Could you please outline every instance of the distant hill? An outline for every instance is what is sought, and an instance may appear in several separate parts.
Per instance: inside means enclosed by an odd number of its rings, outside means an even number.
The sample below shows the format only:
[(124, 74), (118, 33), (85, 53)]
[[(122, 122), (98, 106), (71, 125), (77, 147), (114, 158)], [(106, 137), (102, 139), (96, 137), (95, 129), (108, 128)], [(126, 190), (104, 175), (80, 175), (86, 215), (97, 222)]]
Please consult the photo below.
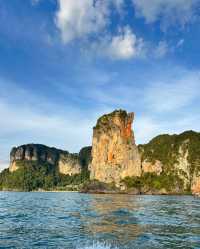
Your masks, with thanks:
[(10, 157), (10, 164), (9, 169), (5, 169), (0, 175), (0, 188), (3, 190), (16, 190), (31, 191), (40, 189), (47, 190), (56, 190), (54, 189), (63, 190), (61, 189), (70, 190), (76, 190), (77, 186), (89, 179), (88, 166), (90, 161), (91, 151), (91, 147), (86, 147), (81, 149), (79, 153), (72, 154), (67, 151), (65, 151), (39, 144), (28, 144), (17, 147), (15, 147), (11, 150)]

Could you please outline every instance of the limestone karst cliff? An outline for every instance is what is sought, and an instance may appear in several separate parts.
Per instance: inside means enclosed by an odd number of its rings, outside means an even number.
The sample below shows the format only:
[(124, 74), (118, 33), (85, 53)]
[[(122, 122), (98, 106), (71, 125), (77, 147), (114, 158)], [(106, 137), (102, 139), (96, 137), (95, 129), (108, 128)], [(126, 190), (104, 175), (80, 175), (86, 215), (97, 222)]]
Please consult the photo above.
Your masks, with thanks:
[(37, 144), (28, 144), (26, 145), (20, 145), (22, 146), (12, 148), (10, 155), (10, 164), (9, 171), (12, 172), (16, 171), (18, 169), (17, 162), (20, 161), (26, 161), (24, 160), (31, 161), (39, 161), (46, 162), (50, 164), (54, 165), (58, 162), (60, 151), (54, 148), (51, 148), (43, 145)]
[(175, 179), (180, 179), (180, 182), (182, 182), (182, 189), (179, 191), (188, 190), (192, 190), (193, 193), (200, 193), (200, 133), (192, 131), (187, 131), (177, 135), (160, 135), (151, 140), (150, 142), (144, 145), (140, 145), (139, 149), (141, 156), (142, 172), (150, 172), (154, 173), (158, 175), (162, 174), (163, 176), (167, 176), (171, 175), (175, 176)]
[[(87, 183), (92, 184), (85, 186), (89, 191), (91, 187), (95, 192), (95, 187), (103, 189), (109, 185), (109, 191), (117, 191), (112, 189), (113, 186), (119, 190), (123, 189), (132, 193), (155, 194), (174, 194), (189, 193), (200, 194), (200, 133), (192, 131), (187, 131), (177, 135), (160, 135), (154, 138), (147, 144), (136, 146), (132, 129), (134, 114), (121, 110), (116, 110), (114, 112), (104, 115), (98, 119), (96, 125), (93, 129), (93, 135), (92, 146), (82, 148), (79, 153), (72, 153), (43, 145), (37, 144), (29, 144), (12, 148), (10, 155), (10, 164), (9, 169), (5, 169), (0, 175), (0, 189), (12, 189), (31, 190), (41, 188), (49, 189), (79, 184)], [(89, 176), (88, 168), (91, 171)], [(114, 182), (116, 184), (109, 184)]]
[(135, 146), (134, 135), (132, 129), (132, 124), (134, 117), (134, 113), (128, 113), (122, 110), (117, 110), (113, 112), (105, 115), (99, 118), (96, 125), (93, 129), (92, 154), (92, 161), (90, 166), (91, 174), (91, 179), (96, 179), (102, 182), (110, 183), (111, 182), (119, 183), (121, 179), (127, 176), (141, 176), (141, 166), (140, 157), (136, 144)]
[(81, 149), (80, 153), (80, 157), (78, 153), (70, 153), (67, 151), (65, 151), (39, 144), (26, 144), (28, 145), (23, 145), (18, 147), (14, 147), (11, 151), (10, 156), (10, 162), (9, 171), (12, 172), (16, 171), (19, 167), (19, 166), (18, 162), (23, 161), (37, 161), (42, 163), (43, 162), (47, 163), (56, 167), (58, 167), (59, 173), (67, 175), (72, 175), (81, 173), (82, 168), (87, 166), (89, 164), (90, 158), (87, 153), (83, 154), (83, 151), (87, 150), (89, 151), (88, 147)]

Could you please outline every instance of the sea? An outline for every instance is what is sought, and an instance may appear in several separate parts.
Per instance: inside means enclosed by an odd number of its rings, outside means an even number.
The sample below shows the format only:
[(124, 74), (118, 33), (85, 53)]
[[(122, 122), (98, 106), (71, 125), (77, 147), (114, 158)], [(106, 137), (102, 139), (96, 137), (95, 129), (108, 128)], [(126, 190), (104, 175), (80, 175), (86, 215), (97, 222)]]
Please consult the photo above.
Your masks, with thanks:
[(114, 195), (92, 194), (85, 194), (70, 192), (0, 192), (0, 248), (4, 249), (9, 248), (32, 249), (30, 248), (81, 249), (138, 249), (184, 248), (182, 249), (196, 248), (200, 248), (200, 198), (192, 196), (154, 196), (146, 195), (137, 196), (112, 194)]

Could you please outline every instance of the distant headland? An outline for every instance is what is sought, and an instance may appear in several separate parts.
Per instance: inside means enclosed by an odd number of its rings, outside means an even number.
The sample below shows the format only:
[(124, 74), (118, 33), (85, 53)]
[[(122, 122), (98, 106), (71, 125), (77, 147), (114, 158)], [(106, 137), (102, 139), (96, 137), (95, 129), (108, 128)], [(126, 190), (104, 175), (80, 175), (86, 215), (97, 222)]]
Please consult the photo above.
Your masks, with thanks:
[(43, 145), (37, 144), (29, 144), (12, 148), (10, 155), (10, 164), (8, 169), (3, 170), (0, 174), (0, 190), (13, 191), (76, 191), (94, 193), (117, 193), (140, 194), (200, 194), (200, 133), (192, 131), (187, 131), (177, 135), (170, 135), (166, 134), (155, 137), (147, 144), (136, 146), (132, 126), (134, 118), (134, 113), (128, 113), (123, 110), (116, 110), (111, 113), (104, 115), (98, 119), (96, 125), (93, 129), (93, 135), (92, 146), (82, 148), (79, 153), (72, 153)]

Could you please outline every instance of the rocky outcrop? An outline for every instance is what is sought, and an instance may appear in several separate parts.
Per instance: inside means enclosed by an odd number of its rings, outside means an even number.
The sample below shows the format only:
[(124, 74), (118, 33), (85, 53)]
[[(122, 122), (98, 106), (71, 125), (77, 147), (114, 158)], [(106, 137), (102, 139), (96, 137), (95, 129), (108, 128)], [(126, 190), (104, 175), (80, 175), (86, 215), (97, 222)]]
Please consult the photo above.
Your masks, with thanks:
[(192, 180), (191, 189), (192, 193), (195, 195), (199, 195), (200, 197), (200, 175), (197, 176), (195, 175)]
[(14, 147), (11, 151), (10, 156), (10, 164), (9, 171), (12, 172), (18, 169), (17, 162), (18, 161), (39, 161), (46, 162), (53, 165), (56, 165), (59, 159), (59, 156), (62, 151), (57, 149), (48, 147), (43, 145), (37, 144), (26, 144), (28, 145), (23, 145), (18, 147)]
[(79, 174), (81, 171), (81, 165), (79, 163), (79, 159), (78, 154), (72, 154), (65, 152), (67, 153), (60, 153), (58, 164), (59, 171), (61, 174), (70, 175)]
[(200, 192), (200, 133), (192, 131), (187, 131), (179, 135), (160, 135), (151, 140), (148, 144), (138, 146), (141, 155), (142, 167), (142, 172), (149, 172), (154, 173), (158, 175), (162, 173), (164, 175), (174, 175), (182, 181), (183, 185), (182, 191), (186, 190), (195, 193)]
[[(166, 173), (170, 166), (171, 170), (168, 171), (172, 173), (176, 173), (183, 181), (184, 187), (186, 189), (190, 183), (190, 164), (188, 160), (188, 149), (183, 149), (184, 145), (185, 147), (185, 142), (183, 142), (183, 144), (179, 146), (178, 153), (172, 156), (172, 160), (175, 163), (172, 165), (170, 165), (159, 160), (157, 159), (159, 158), (155, 158), (152, 160), (148, 158), (143, 158), (142, 163), (141, 161), (142, 167), (142, 172), (145, 173), (154, 173), (158, 175), (159, 175), (163, 172), (164, 173)], [(173, 159), (173, 157), (176, 157), (175, 162)]]
[(174, 165), (174, 167), (177, 171), (178, 176), (183, 180), (185, 190), (190, 184), (191, 178), (190, 174), (192, 173), (190, 171), (191, 167), (190, 163), (188, 159), (189, 153), (189, 147), (188, 149), (189, 144), (189, 140), (186, 140), (182, 142), (182, 143), (179, 147), (177, 157), (177, 161)]
[(108, 183), (112, 182), (119, 183), (121, 179), (127, 176), (141, 176), (141, 163), (140, 158), (137, 147), (135, 144), (133, 131), (132, 130), (132, 124), (134, 117), (134, 113), (129, 113), (129, 115), (126, 111), (118, 110), (103, 116), (99, 118), (96, 125), (93, 129), (92, 156), (92, 162), (90, 167), (91, 173), (91, 179), (95, 179), (103, 182)]
[(66, 151), (53, 148), (44, 145), (38, 144), (26, 144), (28, 145), (23, 145), (18, 147), (14, 147), (11, 151), (10, 156), (10, 164), (9, 171), (12, 172), (16, 171), (19, 167), (18, 164), (19, 161), (33, 161), (44, 162), (53, 165), (58, 168), (59, 172), (62, 174), (68, 174), (70, 175), (79, 174), (83, 168), (86, 169), (91, 160), (91, 147), (88, 147), (82, 148), (79, 154), (72, 154)]
[(160, 175), (163, 170), (163, 166), (161, 162), (157, 160), (156, 159), (154, 163), (147, 161), (149, 160), (144, 160), (142, 163), (142, 172), (145, 173), (154, 173), (158, 175)]

